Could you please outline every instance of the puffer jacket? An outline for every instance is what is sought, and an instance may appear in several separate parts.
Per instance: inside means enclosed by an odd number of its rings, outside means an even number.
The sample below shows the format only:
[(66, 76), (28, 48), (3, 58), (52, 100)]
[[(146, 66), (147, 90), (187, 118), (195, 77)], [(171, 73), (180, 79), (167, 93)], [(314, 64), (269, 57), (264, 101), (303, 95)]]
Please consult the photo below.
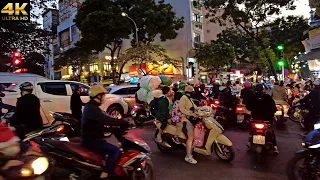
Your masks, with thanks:
[(271, 94), (271, 96), (276, 103), (278, 104), (281, 103), (279, 104), (285, 103), (285, 101), (287, 98), (286, 90), (284, 86), (275, 85), (272, 90), (270, 96)]

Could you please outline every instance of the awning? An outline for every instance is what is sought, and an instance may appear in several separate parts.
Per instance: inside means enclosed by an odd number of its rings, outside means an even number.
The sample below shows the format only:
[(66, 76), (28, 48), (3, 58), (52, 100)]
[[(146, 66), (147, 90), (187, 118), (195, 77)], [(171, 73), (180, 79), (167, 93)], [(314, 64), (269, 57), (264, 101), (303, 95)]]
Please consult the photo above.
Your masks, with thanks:
[(306, 54), (301, 57), (300, 57), (294, 61), (305, 61), (317, 59), (320, 59), (320, 48), (316, 49), (315, 49), (310, 52)]

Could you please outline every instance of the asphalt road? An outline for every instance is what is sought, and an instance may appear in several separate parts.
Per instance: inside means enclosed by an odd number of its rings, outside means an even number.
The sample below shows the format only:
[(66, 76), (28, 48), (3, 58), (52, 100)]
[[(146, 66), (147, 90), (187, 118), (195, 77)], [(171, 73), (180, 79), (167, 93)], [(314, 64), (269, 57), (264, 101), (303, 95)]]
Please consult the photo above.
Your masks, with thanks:
[(143, 128), (132, 129), (130, 132), (144, 140), (149, 144), (152, 149), (152, 153), (151, 157), (155, 167), (157, 180), (212, 180), (216, 179), (223, 180), (253, 180), (257, 179), (262, 180), (282, 180), (287, 179), (285, 172), (286, 165), (289, 159), (293, 157), (294, 152), (302, 148), (301, 144), (302, 142), (301, 134), (302, 132), (298, 124), (287, 120), (285, 129), (279, 130), (275, 129), (280, 153), (278, 156), (269, 155), (264, 164), (259, 164), (255, 158), (254, 153), (248, 152), (246, 146), (248, 138), (248, 132), (235, 128), (230, 127), (224, 133), (233, 143), (236, 155), (234, 160), (230, 163), (222, 162), (214, 153), (210, 156), (199, 155), (195, 157), (199, 164), (193, 165), (184, 161), (185, 152), (181, 151), (178, 151), (167, 154), (162, 153), (158, 150), (156, 145), (153, 141), (153, 138), (155, 129), (151, 123), (146, 124)]

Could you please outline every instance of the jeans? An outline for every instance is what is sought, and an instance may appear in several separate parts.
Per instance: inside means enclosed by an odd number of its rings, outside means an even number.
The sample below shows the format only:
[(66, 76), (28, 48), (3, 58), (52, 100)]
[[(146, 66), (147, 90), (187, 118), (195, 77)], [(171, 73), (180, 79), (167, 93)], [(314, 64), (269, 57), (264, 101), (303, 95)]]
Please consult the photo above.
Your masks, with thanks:
[[(106, 166), (103, 168), (103, 172), (107, 173), (110, 175), (113, 173), (116, 166), (119, 158), (120, 156), (120, 150), (118, 147), (111, 144), (107, 142), (103, 139), (99, 139), (91, 140), (85, 139), (87, 140), (82, 140), (82, 145), (88, 149), (100, 155), (105, 157), (106, 162)], [(106, 156), (107, 154), (108, 156), (108, 157)]]

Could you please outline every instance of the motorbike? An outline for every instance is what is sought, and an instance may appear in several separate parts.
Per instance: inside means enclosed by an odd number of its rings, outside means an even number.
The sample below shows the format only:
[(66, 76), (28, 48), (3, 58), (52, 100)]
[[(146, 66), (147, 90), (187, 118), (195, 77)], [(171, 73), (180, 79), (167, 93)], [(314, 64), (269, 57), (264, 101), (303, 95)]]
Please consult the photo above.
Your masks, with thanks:
[[(222, 106), (220, 101), (218, 100), (214, 100), (212, 104), (211, 102), (211, 107), (216, 110), (215, 115), (215, 120), (216, 118), (218, 122), (222, 124), (223, 127), (227, 127), (231, 124), (237, 124), (237, 126), (241, 129), (248, 129), (249, 125), (249, 122), (251, 118), (251, 113), (247, 110), (245, 105), (241, 104), (237, 104), (234, 108), (229, 108)], [(239, 101), (234, 102), (237, 103), (239, 103)]]
[(274, 147), (273, 140), (273, 135), (270, 122), (268, 121), (264, 121), (254, 120), (252, 121), (251, 122), (251, 128), (249, 138), (250, 147), (249, 147), (251, 152), (252, 151), (256, 152), (258, 162), (263, 163), (265, 159), (265, 155), (270, 151), (273, 151)]
[(320, 170), (319, 164), (320, 162), (320, 155), (320, 150), (319, 137), (320, 129), (319, 125), (315, 126), (315, 130), (309, 133), (304, 140), (303, 144), (301, 145), (305, 148), (304, 150), (300, 150), (296, 152), (294, 157), (287, 163), (286, 173), (289, 180), (307, 179), (314, 180), (319, 178)]
[(144, 104), (135, 104), (132, 109), (131, 112), (131, 114), (136, 125), (141, 126), (146, 122), (149, 121), (154, 120), (154, 117), (149, 110), (148, 105)]
[(304, 120), (306, 116), (309, 112), (309, 110), (308, 106), (304, 103), (299, 103), (293, 106), (289, 109), (289, 114), (288, 112), (290, 120), (294, 121), (295, 122), (299, 122), (300, 125), (302, 129), (303, 129), (307, 128), (305, 126)]
[(283, 105), (278, 104), (276, 105), (277, 111), (275, 113), (275, 119), (276, 125), (277, 127), (281, 127), (285, 124), (283, 123), (286, 122), (286, 118), (284, 118), (284, 109)]
[[(204, 133), (202, 146), (195, 146), (193, 150), (194, 152), (205, 155), (211, 155), (214, 150), (219, 159), (225, 161), (231, 161), (235, 158), (235, 153), (233, 148), (232, 143), (226, 136), (222, 134), (224, 131), (223, 127), (214, 119), (211, 116), (212, 112), (212, 108), (208, 106), (204, 107), (201, 107), (197, 112), (200, 118), (200, 122), (196, 126), (201, 123), (203, 127), (203, 133)], [(181, 148), (185, 149), (185, 144), (187, 140), (187, 136), (186, 123), (183, 123), (183, 127), (181, 132), (176, 133), (177, 129), (176, 124), (169, 121), (167, 127), (163, 130), (162, 139), (163, 143), (159, 143), (156, 141), (157, 146), (160, 151), (165, 153), (167, 152), (171, 152), (172, 150)], [(159, 130), (161, 126), (161, 122), (155, 119), (154, 123), (157, 129), (155, 133), (155, 139), (160, 131)], [(179, 138), (179, 143), (172, 139), (177, 135), (178, 140)]]
[[(36, 146), (41, 148), (41, 150), (45, 152), (52, 158), (56, 160), (56, 170), (60, 173), (55, 173), (54, 176), (57, 179), (69, 178), (70, 179), (98, 179), (101, 173), (101, 171), (105, 163), (104, 157), (97, 154), (81, 146), (80, 143), (76, 143), (67, 141), (61, 141), (48, 138), (38, 138), (33, 140)], [(145, 142), (137, 138), (130, 136), (126, 136), (128, 129), (116, 127), (110, 127), (109, 131), (113, 134), (119, 142), (121, 153), (119, 160), (114, 173), (114, 177), (118, 179), (122, 178), (126, 179), (141, 180), (155, 180), (155, 174), (152, 162), (150, 157), (151, 149)]]

